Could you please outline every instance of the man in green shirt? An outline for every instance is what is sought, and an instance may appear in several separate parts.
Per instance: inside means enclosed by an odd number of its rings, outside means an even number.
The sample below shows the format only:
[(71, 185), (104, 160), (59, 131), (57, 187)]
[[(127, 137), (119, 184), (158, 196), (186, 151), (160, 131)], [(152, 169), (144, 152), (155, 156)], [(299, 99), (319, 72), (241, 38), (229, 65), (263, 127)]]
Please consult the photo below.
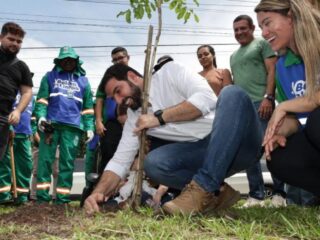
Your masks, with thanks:
[[(95, 118), (96, 116), (96, 132), (100, 137), (100, 145), (102, 160), (101, 167), (101, 171), (107, 163), (111, 158), (116, 150), (122, 135), (123, 125), (126, 119), (126, 109), (120, 109), (113, 98), (107, 98), (105, 92), (101, 91), (100, 92), (98, 88), (96, 95)], [(130, 57), (127, 51), (124, 47), (117, 47), (112, 50), (111, 55), (113, 65), (114, 64), (119, 64), (128, 65)]]

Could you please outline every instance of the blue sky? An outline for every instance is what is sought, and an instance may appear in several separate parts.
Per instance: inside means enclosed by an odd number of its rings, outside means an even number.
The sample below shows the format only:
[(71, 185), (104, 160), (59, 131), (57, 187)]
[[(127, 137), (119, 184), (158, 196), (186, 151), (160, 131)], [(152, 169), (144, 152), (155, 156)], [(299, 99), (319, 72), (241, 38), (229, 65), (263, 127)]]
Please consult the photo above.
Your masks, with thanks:
[[(0, 24), (10, 21), (14, 21), (21, 25), (27, 32), (19, 58), (25, 61), (35, 74), (34, 79), (35, 91), (39, 85), (42, 76), (53, 67), (52, 61), (57, 55), (60, 47), (67, 45), (75, 47), (82, 60), (93, 89), (96, 88), (106, 68), (111, 65), (110, 51), (116, 46), (123, 46), (127, 48), (131, 57), (129, 64), (143, 74), (144, 52), (147, 39), (147, 29), (150, 24), (157, 28), (157, 17), (155, 13), (153, 19), (133, 20), (133, 24), (127, 24), (123, 17), (117, 18), (116, 14), (129, 8), (129, 0), (76, 0), (72, 1), (62, 0), (11, 0), (1, 4), (0, 17)], [(232, 22), (235, 17), (241, 14), (248, 14), (256, 21), (256, 17), (253, 10), (259, 0), (199, 0), (200, 4), (199, 8), (191, 4), (200, 19), (198, 24), (192, 19), (186, 24), (177, 20), (175, 14), (168, 9), (166, 4), (163, 8), (163, 30), (160, 41), (160, 45), (166, 45), (158, 47), (158, 56), (169, 54), (176, 60), (184, 64), (189, 68), (197, 72), (202, 69), (196, 57), (196, 49), (201, 44), (212, 44), (216, 51), (218, 67), (229, 68), (229, 56), (238, 46), (233, 35)], [(255, 35), (260, 37), (260, 32), (257, 26)], [(192, 4), (192, 0), (186, 1)], [(40, 47), (43, 49), (31, 49)]]

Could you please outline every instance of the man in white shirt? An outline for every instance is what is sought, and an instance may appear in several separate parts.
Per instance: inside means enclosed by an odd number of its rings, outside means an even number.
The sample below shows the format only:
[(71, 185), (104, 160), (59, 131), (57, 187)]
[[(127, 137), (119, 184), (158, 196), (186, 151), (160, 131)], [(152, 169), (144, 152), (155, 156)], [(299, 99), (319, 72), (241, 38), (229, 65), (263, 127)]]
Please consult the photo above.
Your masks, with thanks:
[(252, 165), (255, 158), (249, 156), (257, 156), (261, 148), (262, 136), (260, 131), (253, 131), (254, 127), (259, 128), (259, 121), (253, 105), (250, 99), (243, 90), (235, 86), (226, 87), (220, 94), (219, 101), (206, 81), (198, 73), (192, 73), (179, 64), (169, 61), (160, 68), (152, 77), (150, 92), (150, 106), (148, 114), (141, 115), (140, 110), (143, 79), (139, 73), (130, 67), (117, 64), (107, 69), (99, 89), (104, 89), (108, 96), (112, 96), (118, 104), (124, 104), (128, 106), (128, 118), (125, 124), (121, 141), (115, 154), (106, 167), (103, 175), (96, 188), (85, 202), (86, 211), (90, 214), (99, 210), (98, 203), (102, 202), (113, 194), (121, 180), (126, 176), (139, 148), (139, 142), (137, 134), (143, 129), (148, 129), (147, 134), (151, 136), (152, 142), (157, 148), (149, 152), (145, 161), (144, 169), (147, 175), (155, 182), (177, 189), (184, 189), (178, 197), (171, 201), (164, 204), (162, 209), (169, 214), (181, 213), (183, 214), (198, 213), (202, 214), (232, 206), (240, 197), (239, 193), (223, 182), (225, 178)]

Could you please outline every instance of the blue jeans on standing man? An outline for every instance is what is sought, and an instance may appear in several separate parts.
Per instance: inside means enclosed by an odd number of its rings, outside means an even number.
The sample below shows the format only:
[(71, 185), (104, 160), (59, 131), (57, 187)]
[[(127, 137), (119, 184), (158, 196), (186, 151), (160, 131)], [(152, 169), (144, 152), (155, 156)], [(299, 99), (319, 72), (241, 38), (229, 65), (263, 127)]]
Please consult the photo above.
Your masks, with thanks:
[[(262, 174), (260, 159), (262, 156), (262, 152), (260, 158), (259, 156), (259, 161), (247, 169), (246, 170), (248, 180), (249, 184), (249, 196), (256, 199), (263, 200), (265, 196), (265, 191), (264, 182)], [(284, 187), (284, 183), (278, 180), (272, 176), (273, 184), (273, 194), (278, 194), (282, 196), (283, 197), (285, 197)], [(264, 134), (268, 124), (269, 119), (264, 119), (259, 117), (260, 122), (261, 126), (261, 130)], [(253, 103), (256, 111), (257, 113), (261, 103), (261, 101), (258, 101)]]
[(198, 183), (202, 188), (208, 192), (218, 192), (225, 178), (245, 169), (257, 162), (260, 153), (262, 140), (262, 133), (260, 126), (259, 119), (252, 102), (247, 94), (239, 86), (226, 86), (221, 92), (219, 96), (216, 108), (215, 116), (211, 133), (203, 139), (196, 142), (180, 142), (163, 145), (150, 152), (147, 156), (144, 166), (146, 174), (155, 182), (176, 189), (183, 189), (192, 179)]

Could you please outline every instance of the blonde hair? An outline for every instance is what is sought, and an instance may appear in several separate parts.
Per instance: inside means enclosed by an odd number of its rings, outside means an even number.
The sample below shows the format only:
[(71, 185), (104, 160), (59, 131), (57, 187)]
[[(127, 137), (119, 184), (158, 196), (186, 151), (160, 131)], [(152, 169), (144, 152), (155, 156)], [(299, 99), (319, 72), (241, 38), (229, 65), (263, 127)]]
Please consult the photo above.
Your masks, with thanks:
[(309, 0), (310, 3), (319, 10), (320, 10), (320, 4), (319, 0)]
[(302, 0), (261, 0), (255, 9), (255, 13), (262, 12), (275, 12), (285, 16), (291, 13), (293, 21), (294, 41), (298, 51), (304, 62), (306, 73), (306, 95), (312, 97), (313, 97), (320, 88), (320, 17), (320, 13), (318, 9), (313, 7), (308, 1)]

